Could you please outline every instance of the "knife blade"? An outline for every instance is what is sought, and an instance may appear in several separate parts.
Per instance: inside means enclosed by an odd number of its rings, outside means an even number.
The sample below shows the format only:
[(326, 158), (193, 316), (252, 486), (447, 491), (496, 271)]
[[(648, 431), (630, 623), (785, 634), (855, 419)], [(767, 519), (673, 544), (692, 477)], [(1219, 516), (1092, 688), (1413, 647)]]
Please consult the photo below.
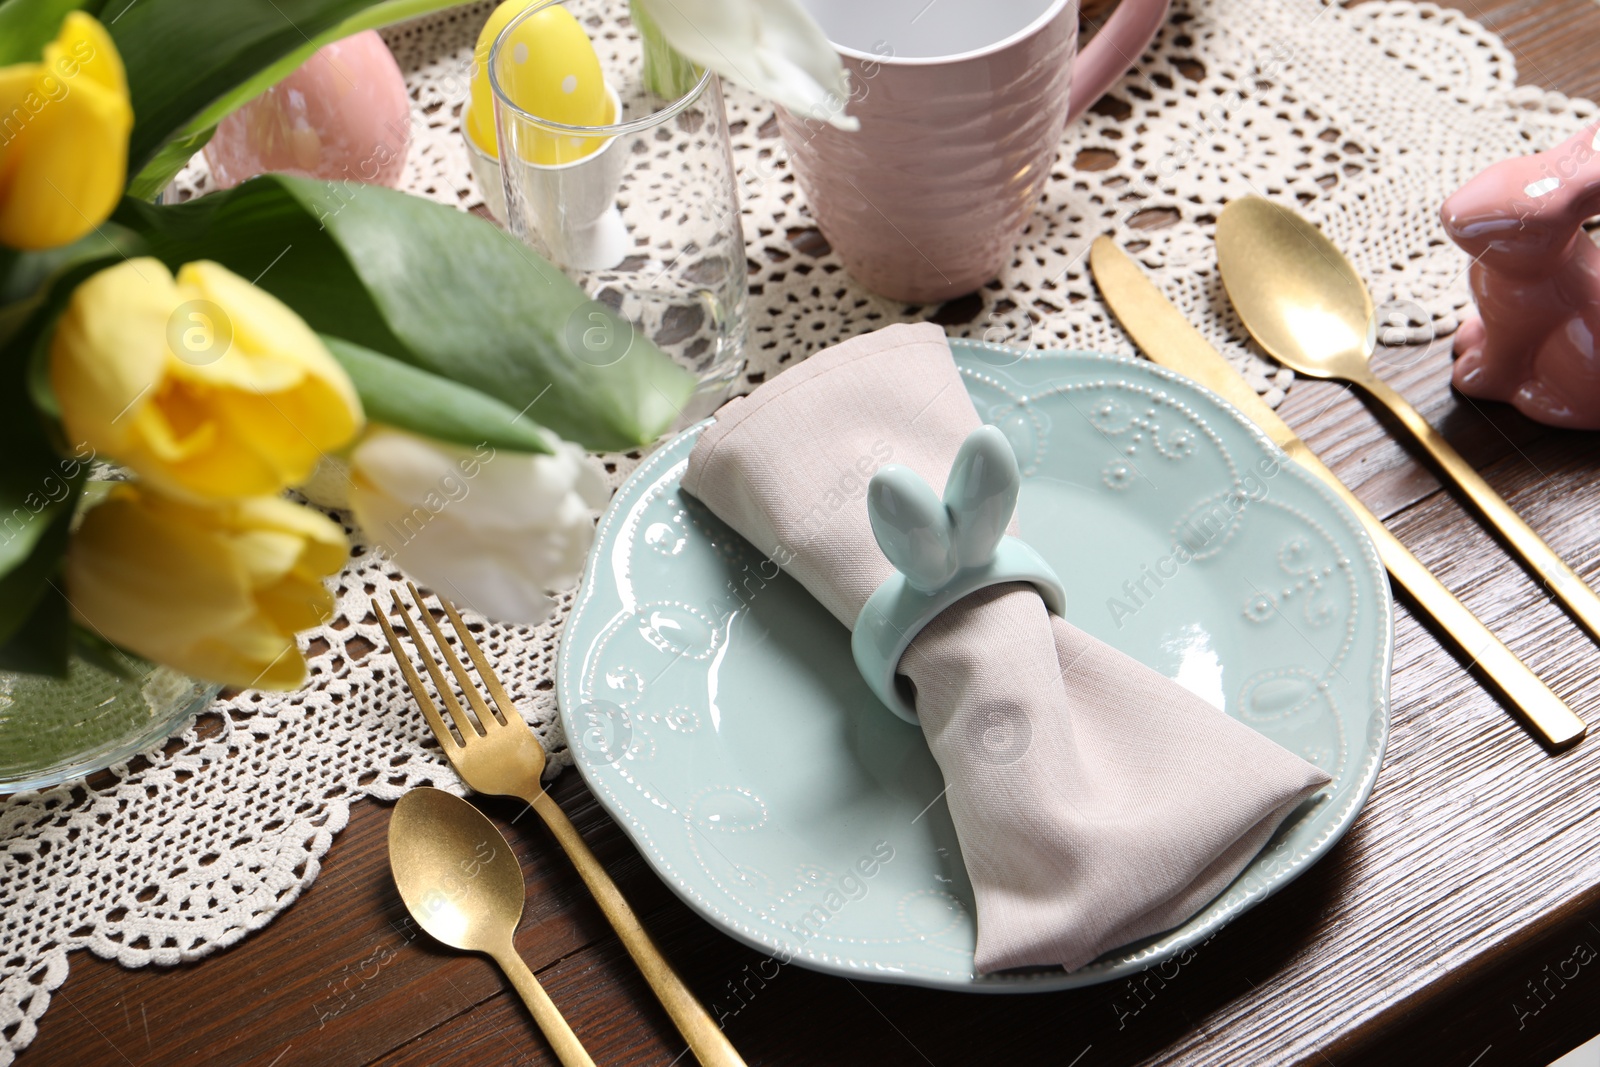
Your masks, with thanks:
[(1587, 725), (1438, 580), (1326, 466), (1111, 238), (1102, 235), (1092, 243), (1090, 269), (1108, 306), (1145, 355), (1154, 362), (1194, 380), (1234, 405), (1297, 463), (1324, 482), (1355, 513), (1375, 543), (1380, 557), (1392, 577), (1504, 694), (1539, 736), (1554, 748), (1571, 744), (1584, 737)]

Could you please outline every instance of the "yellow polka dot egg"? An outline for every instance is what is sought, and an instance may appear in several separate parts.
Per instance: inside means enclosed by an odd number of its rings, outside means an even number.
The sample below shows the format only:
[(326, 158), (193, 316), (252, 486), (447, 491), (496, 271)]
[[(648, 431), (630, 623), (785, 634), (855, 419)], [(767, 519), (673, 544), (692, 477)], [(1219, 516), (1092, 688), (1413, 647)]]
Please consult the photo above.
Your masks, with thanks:
[[(496, 73), (502, 93), (521, 110), (548, 121), (570, 126), (604, 126), (616, 121), (594, 46), (576, 18), (565, 7), (554, 3), (520, 21), (509, 33), (498, 58)], [(494, 11), (477, 41), (471, 103), (466, 123), (467, 134), (485, 152), (499, 157), (491, 88), (488, 78), (489, 57), (496, 38), (530, 4), (525, 0), (508, 0)], [(558, 136), (524, 124), (519, 133), (518, 155), (529, 162), (547, 166), (575, 161), (602, 147), (604, 138)]]

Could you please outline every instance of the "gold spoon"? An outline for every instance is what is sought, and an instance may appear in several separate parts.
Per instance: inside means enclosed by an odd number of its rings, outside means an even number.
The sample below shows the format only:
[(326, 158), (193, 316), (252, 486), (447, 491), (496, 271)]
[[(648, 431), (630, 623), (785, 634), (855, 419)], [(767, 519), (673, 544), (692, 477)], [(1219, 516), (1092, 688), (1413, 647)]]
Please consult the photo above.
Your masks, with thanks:
[(1368, 290), (1348, 260), (1314, 225), (1290, 209), (1254, 196), (1231, 201), (1219, 217), (1216, 233), (1218, 259), (1227, 293), (1250, 333), (1274, 359), (1300, 374), (1354, 384), (1385, 405), (1427, 450), (1452, 481), (1593, 636), (1600, 639), (1600, 598), (1458, 453), (1408, 401), (1374, 373), (1368, 363), (1376, 341), (1374, 310)]
[(449, 947), (489, 954), (507, 975), (565, 1067), (594, 1067), (593, 1061), (513, 946), (513, 935), (521, 917), (526, 890), (520, 866), (499, 829), (468, 802), (440, 790), (422, 787), (409, 791), (397, 802), (390, 820), (388, 840), (391, 871), (407, 910), (424, 930)]

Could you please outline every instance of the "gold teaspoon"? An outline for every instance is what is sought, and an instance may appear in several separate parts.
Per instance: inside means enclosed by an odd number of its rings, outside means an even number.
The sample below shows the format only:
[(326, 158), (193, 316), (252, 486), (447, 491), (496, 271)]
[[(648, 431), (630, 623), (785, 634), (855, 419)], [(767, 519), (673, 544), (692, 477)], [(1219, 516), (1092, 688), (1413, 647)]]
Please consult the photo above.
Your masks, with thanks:
[(403, 902), (416, 922), (435, 939), (457, 949), (486, 953), (497, 962), (527, 1006), (564, 1067), (594, 1067), (593, 1061), (514, 947), (513, 936), (521, 916), (526, 890), (521, 868), (500, 830), (471, 804), (439, 789), (420, 787), (403, 795), (392, 812), (388, 838), (391, 870)]
[(1318, 228), (1292, 210), (1255, 196), (1231, 201), (1220, 215), (1216, 232), (1217, 254), (1226, 291), (1249, 332), (1274, 359), (1300, 374), (1354, 384), (1385, 405), (1416, 438), (1462, 492), (1593, 636), (1600, 639), (1600, 597), (1573, 571), (1414, 407), (1370, 369), (1369, 360), (1375, 348), (1374, 308), (1366, 286), (1347, 259)]

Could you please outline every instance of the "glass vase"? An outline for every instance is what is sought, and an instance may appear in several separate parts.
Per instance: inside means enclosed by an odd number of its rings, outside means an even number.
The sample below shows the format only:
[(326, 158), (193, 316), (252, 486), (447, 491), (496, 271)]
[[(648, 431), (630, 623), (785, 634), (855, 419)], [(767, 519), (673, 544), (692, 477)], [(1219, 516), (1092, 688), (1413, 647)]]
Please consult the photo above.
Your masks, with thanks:
[(118, 672), (74, 656), (64, 678), (14, 672), (0, 672), (0, 794), (45, 788), (101, 770), (157, 745), (184, 727), (220, 691), (218, 685), (197, 681), (168, 668), (130, 661), (130, 669)]

